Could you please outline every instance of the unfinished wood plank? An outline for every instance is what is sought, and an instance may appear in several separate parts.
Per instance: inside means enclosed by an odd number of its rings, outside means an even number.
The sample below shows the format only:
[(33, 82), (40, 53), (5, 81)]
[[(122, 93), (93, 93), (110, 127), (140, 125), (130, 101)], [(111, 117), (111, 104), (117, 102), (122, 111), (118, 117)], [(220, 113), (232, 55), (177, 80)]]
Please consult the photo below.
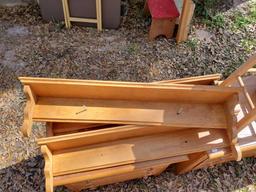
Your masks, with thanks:
[(105, 99), (122, 100), (131, 100), (154, 101), (167, 101), (188, 102), (211, 103), (222, 103), (226, 100), (232, 95), (237, 93), (243, 89), (239, 88), (228, 88), (230, 87), (221, 88), (217, 86), (197, 85), (170, 84), (166, 85), (159, 85), (144, 83), (111, 82), (101, 81), (77, 80), (54, 79), (40, 78), (20, 78), (21, 82), (25, 85), (30, 85), (38, 97), (52, 97), (75, 98)]
[[(191, 130), (181, 131), (170, 133), (165, 133), (151, 136), (139, 137), (106, 143), (93, 145), (85, 147), (54, 152), (53, 161), (54, 175), (60, 175), (74, 173), (78, 171), (87, 171), (95, 169), (105, 168), (111, 166), (116, 166), (145, 161), (193, 153), (205, 151), (215, 148), (227, 147), (229, 145), (225, 130), (221, 130), (213, 129), (209, 130), (201, 129), (193, 129)], [(75, 158), (76, 164), (72, 163)]]
[(207, 75), (199, 76), (184, 78), (177, 79), (167, 80), (152, 82), (152, 84), (167, 84), (171, 83), (180, 84), (186, 84), (203, 85), (213, 85), (215, 81), (217, 81), (221, 79), (221, 74), (214, 74), (210, 75)]
[(24, 134), (22, 135), (28, 136), (32, 133), (31, 132), (33, 121), (33, 116), (34, 108), (36, 104), (37, 100), (37, 97), (33, 91), (30, 86), (26, 85), (25, 84), (23, 91), (24, 89), (24, 93), (27, 99), (27, 101), (26, 105), (24, 109), (24, 117), (23, 124), (21, 130), (21, 132)]
[[(123, 165), (124, 166), (111, 167), (104, 169), (95, 170), (87, 172), (82, 172), (69, 175), (59, 176), (54, 178), (54, 184), (55, 186), (69, 184), (77, 182), (92, 180), (108, 177), (113, 176), (117, 176), (121, 174), (126, 174), (134, 172), (140, 170), (146, 170), (151, 168), (155, 166), (166, 166), (179, 162), (188, 160), (188, 157), (185, 155), (182, 156), (170, 157), (157, 160), (147, 161), (133, 164)], [(142, 175), (145, 176), (149, 176), (147, 175)]]
[[(187, 127), (217, 128), (224, 129), (227, 127), (224, 108), (221, 104), (208, 105), (202, 104), (188, 104), (164, 102), (149, 102), (131, 101), (109, 100), (73, 99), (51, 98), (40, 97), (34, 110), (33, 119), (35, 121), (57, 122), (90, 123), (105, 123), (145, 125), (157, 125), (177, 127)], [(86, 105), (86, 111), (84, 111), (83, 105)]]
[(125, 125), (123, 126), (119, 126), (111, 128), (103, 129), (93, 131), (71, 134), (58, 136), (43, 138), (37, 140), (39, 145), (46, 145), (48, 146), (50, 150), (54, 151), (80, 147), (107, 142), (123, 139), (134, 137), (150, 135), (151, 134), (167, 132), (178, 130), (179, 130), (179, 128), (160, 126), (149, 126), (129, 125)]
[(219, 85), (222, 87), (232, 85), (236, 80), (238, 77), (243, 75), (251, 68), (255, 65), (256, 65), (256, 54), (253, 55), (242, 65), (234, 72), (225, 80)]
[(177, 34), (176, 38), (176, 42), (179, 43), (183, 41), (186, 41), (188, 36), (190, 25), (190, 24), (192, 20), (193, 15), (195, 7), (195, 5), (192, 0), (184, 0), (183, 5), (181, 16), (179, 21), (179, 25)]

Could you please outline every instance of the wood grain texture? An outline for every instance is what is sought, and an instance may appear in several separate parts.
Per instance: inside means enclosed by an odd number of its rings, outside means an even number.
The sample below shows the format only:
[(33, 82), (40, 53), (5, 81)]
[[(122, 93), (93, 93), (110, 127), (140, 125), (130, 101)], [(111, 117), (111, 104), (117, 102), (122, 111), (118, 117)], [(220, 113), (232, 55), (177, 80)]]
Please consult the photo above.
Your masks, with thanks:
[[(127, 101), (123, 100), (77, 99), (47, 98), (43, 97), (39, 97), (37, 104), (34, 109), (33, 120), (43, 122), (62, 122), (85, 123), (123, 124), (146, 125), (156, 125), (178, 127), (183, 127), (187, 128), (192, 127), (196, 128), (200, 127), (205, 128), (218, 128), (222, 129), (227, 127), (224, 108), (222, 104), (194, 104), (161, 102)], [(83, 105), (86, 105), (86, 111), (83, 111)]]
[(81, 132), (82, 133), (69, 134), (58, 136), (43, 138), (37, 140), (38, 144), (41, 145), (46, 145), (48, 146), (50, 150), (54, 151), (80, 147), (91, 145), (118, 140), (135, 137), (141, 136), (145, 136), (153, 134), (168, 132), (179, 130), (179, 128), (160, 126), (151, 126), (127, 125), (123, 125), (125, 126), (120, 126), (109, 128), (101, 129), (93, 131)]
[[(83, 123), (63, 123), (55, 122), (50, 124), (52, 124), (52, 129), (54, 136), (58, 135), (69, 134), (83, 131), (87, 131), (104, 128), (108, 127), (112, 127), (115, 125), (109, 124), (103, 124)], [(166, 85), (175, 83), (176, 84), (189, 84), (208, 85), (214, 85), (216, 81), (220, 80), (221, 76), (221, 74), (213, 74), (211, 75), (197, 76), (193, 77), (183, 78), (170, 80), (156, 81), (151, 83), (154, 84), (164, 84)], [(174, 128), (171, 129), (175, 130)]]
[(24, 93), (27, 99), (27, 101), (26, 105), (24, 109), (24, 117), (23, 124), (21, 130), (24, 136), (30, 136), (32, 128), (33, 122), (33, 116), (34, 108), (36, 104), (37, 100), (37, 98), (35, 94), (32, 90), (30, 86), (26, 85), (25, 84), (23, 91), (24, 89)]
[(208, 159), (208, 155), (207, 152), (200, 152), (198, 153), (189, 154), (188, 156), (189, 160), (187, 161), (181, 162), (176, 165), (176, 173), (179, 174), (183, 174), (192, 170), (197, 166)]
[(49, 150), (47, 146), (43, 145), (42, 147), (41, 145), (41, 151), (44, 157), (45, 163), (44, 171), (45, 177), (45, 188), (46, 192), (53, 192), (53, 171), (52, 158), (52, 154), (50, 150)]
[(236, 104), (237, 106), (239, 102), (239, 98), (238, 94), (233, 96), (225, 103), (225, 104), (227, 124), (228, 126), (227, 131), (229, 138), (233, 154), (237, 161), (240, 161), (242, 158), (242, 153), (239, 146), (238, 140), (238, 136), (237, 119), (237, 114), (240, 112), (236, 111), (235, 112)]
[(186, 41), (188, 37), (189, 30), (192, 19), (194, 13), (195, 5), (192, 0), (184, 0), (183, 2), (183, 6), (181, 16), (179, 22), (179, 26), (176, 38), (176, 42), (179, 43), (183, 41)]
[[(166, 167), (172, 164), (179, 162), (188, 160), (188, 158), (185, 154), (184, 156), (171, 157), (157, 160), (154, 160), (137, 163), (119, 166), (115, 167), (111, 167), (104, 169), (95, 170), (86, 172), (82, 172), (68, 175), (58, 176), (54, 178), (54, 185), (59, 185), (70, 184), (78, 182), (85, 181), (87, 182), (92, 180), (101, 179), (108, 177), (112, 177), (114, 176), (118, 177), (121, 175), (132, 173), (139, 171), (146, 171), (142, 177), (144, 176), (148, 176), (153, 174), (155, 173), (150, 172), (150, 168), (157, 166), (164, 166)], [(113, 180), (114, 183), (117, 180)]]
[(81, 98), (92, 99), (117, 100), (156, 101), (160, 102), (165, 101), (184, 102), (205, 103), (222, 103), (226, 100), (232, 95), (242, 90), (241, 88), (228, 88), (230, 87), (221, 88), (217, 86), (197, 85), (171, 84), (165, 85), (161, 85), (145, 83), (110, 82), (104, 81), (75, 80), (59, 79), (35, 78), (24, 78), (20, 77), (21, 82), (25, 85), (30, 85), (38, 97), (46, 97), (69, 98)]
[(168, 80), (157, 81), (150, 83), (153, 84), (164, 84), (164, 85), (176, 83), (174, 84), (185, 84), (202, 85), (214, 85), (215, 81), (219, 81), (221, 78), (221, 74), (212, 74), (210, 75), (197, 76), (191, 77), (183, 78)]
[[(58, 151), (54, 152), (53, 163), (54, 175), (60, 175), (73, 173), (79, 171), (87, 171), (95, 169), (105, 168), (111, 166), (116, 166), (149, 160), (158, 159), (205, 151), (215, 148), (221, 148), (229, 145), (225, 130), (221, 130), (213, 129), (209, 130), (201, 129), (193, 130), (180, 131), (149, 136), (139, 137), (127, 139), (100, 144), (93, 145), (85, 147), (65, 150)], [(71, 163), (75, 160), (76, 163)]]

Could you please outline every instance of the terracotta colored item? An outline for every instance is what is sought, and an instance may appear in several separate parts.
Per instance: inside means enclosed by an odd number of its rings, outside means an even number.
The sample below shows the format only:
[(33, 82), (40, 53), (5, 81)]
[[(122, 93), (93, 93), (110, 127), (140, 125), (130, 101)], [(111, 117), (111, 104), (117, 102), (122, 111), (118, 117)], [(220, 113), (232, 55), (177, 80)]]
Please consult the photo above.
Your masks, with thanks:
[(147, 3), (150, 13), (152, 17), (152, 23), (150, 28), (149, 39), (151, 40), (155, 39), (158, 35), (163, 35), (167, 38), (171, 38), (173, 36), (173, 32), (174, 32), (176, 18), (180, 15), (178, 10), (173, 0), (148, 0)]

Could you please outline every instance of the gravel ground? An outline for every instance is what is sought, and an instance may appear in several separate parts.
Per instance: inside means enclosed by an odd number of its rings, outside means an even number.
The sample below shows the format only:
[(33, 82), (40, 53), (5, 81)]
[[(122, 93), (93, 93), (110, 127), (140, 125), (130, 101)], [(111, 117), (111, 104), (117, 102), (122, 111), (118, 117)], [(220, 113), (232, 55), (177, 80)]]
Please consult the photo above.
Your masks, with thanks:
[[(18, 76), (51, 77), (85, 79), (112, 80), (139, 81), (143, 82), (216, 73), (221, 73), (225, 76), (232, 72), (237, 66), (241, 65), (246, 58), (255, 51), (256, 43), (256, 22), (244, 22), (239, 16), (246, 17), (251, 14), (255, 20), (256, 14), (252, 15), (250, 10), (256, 7), (256, 0), (247, 1), (236, 7), (222, 13), (222, 19), (216, 19), (210, 22), (205, 22), (200, 18), (196, 18), (193, 23), (188, 42), (176, 45), (174, 40), (168, 40), (161, 38), (153, 42), (148, 42), (147, 37), (148, 28), (146, 19), (142, 17), (141, 10), (144, 3), (130, 0), (130, 5), (127, 10), (127, 15), (123, 16), (121, 27), (117, 30), (105, 30), (99, 34), (96, 29), (90, 28), (73, 27), (69, 30), (64, 29), (63, 23), (47, 23), (42, 20), (39, 14), (39, 9), (35, 4), (26, 7), (0, 8), (0, 191), (6, 192), (21, 191), (27, 192), (38, 191), (44, 191), (43, 159), (36, 144), (36, 138), (45, 136), (45, 128), (43, 124), (35, 124), (31, 138), (23, 138), (19, 130), (22, 123), (25, 98), (22, 92), (22, 87), (18, 80)], [(256, 159), (248, 158), (238, 162), (232, 162), (178, 176), (174, 175), (171, 169), (156, 177), (150, 177), (98, 188), (97, 191), (235, 191), (256, 191)], [(65, 188), (60, 187), (55, 191), (65, 191)], [(213, 22), (215, 27), (210, 27)]]

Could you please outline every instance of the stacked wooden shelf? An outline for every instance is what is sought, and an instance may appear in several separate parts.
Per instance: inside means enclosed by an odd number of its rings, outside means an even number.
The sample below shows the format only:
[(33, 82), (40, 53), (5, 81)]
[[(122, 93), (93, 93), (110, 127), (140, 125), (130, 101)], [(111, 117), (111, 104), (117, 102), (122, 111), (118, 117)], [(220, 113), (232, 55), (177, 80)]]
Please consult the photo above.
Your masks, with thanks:
[(254, 105), (256, 89), (255, 83), (256, 79), (252, 76), (241, 78), (244, 73), (256, 63), (256, 55), (248, 60), (245, 64), (224, 81), (220, 82), (220, 75), (212, 75), (149, 83), (113, 82), (21, 77), (21, 81), (24, 85), (24, 90), (28, 99), (24, 117), (24, 123), (22, 129), (23, 135), (30, 136), (33, 121), (45, 122), (47, 126), (47, 137), (39, 139), (38, 143), (45, 158), (46, 191), (53, 191), (54, 186), (65, 185), (74, 191), (78, 191), (84, 188), (93, 188), (98, 186), (146, 176), (159, 174), (172, 164), (176, 167), (177, 173), (181, 173), (231, 160), (239, 160), (243, 157), (254, 156), (256, 147), (256, 141), (254, 121), (256, 117)]

